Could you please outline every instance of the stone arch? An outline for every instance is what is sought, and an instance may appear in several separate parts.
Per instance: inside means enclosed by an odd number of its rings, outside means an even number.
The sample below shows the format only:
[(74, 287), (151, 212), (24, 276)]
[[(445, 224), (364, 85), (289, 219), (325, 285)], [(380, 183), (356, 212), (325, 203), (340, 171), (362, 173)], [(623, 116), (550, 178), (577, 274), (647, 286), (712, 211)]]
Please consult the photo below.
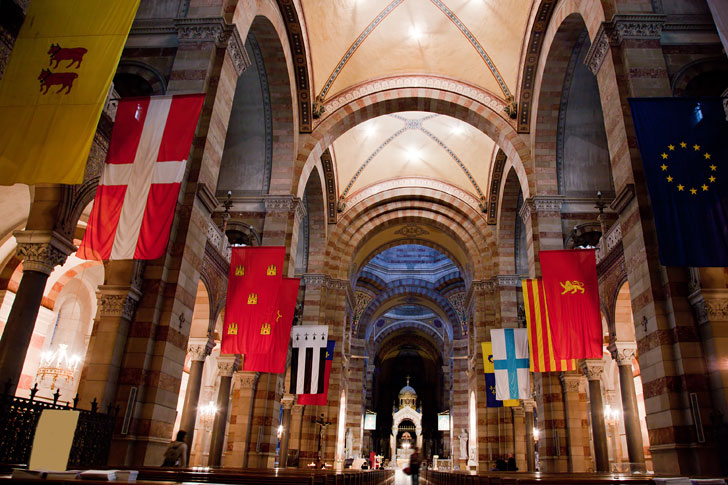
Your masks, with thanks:
[(500, 198), (497, 231), (497, 262), (498, 274), (517, 274), (516, 260), (513, 256), (516, 248), (516, 226), (518, 225), (520, 216), (518, 213), (518, 199), (522, 189), (515, 171), (511, 168), (504, 179), (500, 191)]
[(430, 326), (424, 323), (414, 320), (412, 321), (402, 321), (388, 326), (376, 335), (372, 334), (368, 337), (368, 341), (373, 338), (370, 342), (374, 349), (378, 349), (384, 340), (388, 338), (391, 334), (402, 330), (411, 328), (419, 332), (424, 333), (430, 337), (436, 345), (439, 345), (442, 350), (441, 353), (443, 360), (445, 360), (445, 347), (448, 342), (448, 340), (438, 333)]
[[(296, 269), (300, 260), (306, 262), (302, 272), (307, 272), (309, 268), (318, 268), (322, 266), (326, 244), (327, 234), (326, 199), (324, 188), (323, 172), (317, 166), (307, 181), (303, 199), (305, 203), (306, 214), (300, 225)], [(298, 251), (306, 251), (303, 255), (299, 256)], [(305, 235), (305, 242), (299, 239)]]
[(425, 111), (453, 117), (471, 125), (493, 139), (513, 162), (519, 175), (525, 184), (528, 179), (526, 167), (531, 167), (531, 157), (528, 147), (509, 120), (504, 118), (492, 108), (464, 95), (439, 88), (430, 87), (426, 88), (402, 88), (377, 91), (343, 105), (323, 120), (315, 127), (308, 140), (301, 143), (292, 180), (291, 192), (300, 195), (303, 191), (302, 180), (306, 180), (308, 175), (326, 148), (342, 134), (357, 125), (370, 119), (389, 114), (406, 111)]
[(198, 282), (193, 309), (192, 320), (190, 326), (189, 338), (202, 338), (214, 335), (214, 328), (215, 320), (214, 316), (215, 306), (213, 301), (211, 300), (205, 278), (201, 277)]
[(725, 81), (722, 87), (722, 90), (716, 93), (704, 93), (704, 95), (719, 95), (728, 88), (728, 62), (724, 56), (720, 57), (709, 57), (696, 60), (685, 65), (674, 76), (671, 83), (671, 89), (674, 97), (692, 95), (690, 86), (697, 78), (709, 75), (717, 77)]
[(167, 85), (167, 81), (164, 75), (154, 67), (141, 61), (122, 59), (119, 63), (114, 78), (114, 89), (123, 97), (161, 95), (166, 93)]
[(633, 313), (632, 310), (629, 283), (625, 277), (622, 282), (618, 285), (611, 303), (611, 310), (612, 316), (611, 320), (610, 337), (613, 336), (616, 341), (625, 342), (636, 342)]

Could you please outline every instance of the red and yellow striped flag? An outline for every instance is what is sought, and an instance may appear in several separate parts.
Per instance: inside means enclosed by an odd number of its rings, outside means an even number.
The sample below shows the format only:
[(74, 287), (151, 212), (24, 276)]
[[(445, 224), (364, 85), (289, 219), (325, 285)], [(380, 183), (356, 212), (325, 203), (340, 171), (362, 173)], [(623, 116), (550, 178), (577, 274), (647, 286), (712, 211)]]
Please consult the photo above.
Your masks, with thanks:
[(523, 279), (522, 285), (529, 340), (530, 362), (530, 371), (535, 372), (568, 371), (577, 369), (575, 359), (563, 360), (555, 360), (552, 338), (549, 326), (546, 299), (542, 281), (538, 279)]

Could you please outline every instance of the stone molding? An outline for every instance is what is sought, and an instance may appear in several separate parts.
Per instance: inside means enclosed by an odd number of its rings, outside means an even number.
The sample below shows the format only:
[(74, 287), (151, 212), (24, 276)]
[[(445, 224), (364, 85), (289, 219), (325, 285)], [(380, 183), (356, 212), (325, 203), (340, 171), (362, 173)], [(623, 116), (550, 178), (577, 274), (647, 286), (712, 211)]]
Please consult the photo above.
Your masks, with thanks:
[(241, 388), (250, 389), (254, 388), (259, 378), (260, 374), (259, 372), (241, 371), (235, 372), (235, 375)]
[(502, 288), (517, 287), (519, 284), (521, 279), (527, 278), (527, 276), (519, 275), (497, 275), (496, 278), (498, 288)]
[(350, 285), (348, 280), (343, 280), (329, 277), (328, 275), (322, 274), (303, 274), (303, 282), (306, 289), (312, 289), (312, 290), (324, 288), (339, 290), (348, 292)]
[(523, 401), (522, 399), (523, 408), (525, 412), (529, 412), (533, 413), (533, 412), (536, 408), (536, 401), (532, 399), (524, 399)]
[(141, 292), (132, 285), (131, 287), (106, 285), (100, 285), (97, 292), (97, 297), (99, 309), (99, 315), (102, 317), (121, 317), (131, 322), (134, 318), (135, 312), (141, 296)]
[(564, 393), (577, 393), (581, 391), (581, 384), (583, 380), (581, 375), (575, 374), (571, 374), (561, 373), (559, 377), (562, 387)]
[(20, 230), (13, 233), (17, 243), (16, 253), (22, 259), (23, 271), (35, 271), (49, 275), (53, 272), (55, 266), (64, 264), (68, 256), (77, 249), (71, 241), (56, 231), (36, 230)]
[(232, 61), (238, 75), (242, 74), (251, 63), (236, 25), (226, 23), (223, 17), (212, 17), (208, 18), (179, 18), (174, 20), (178, 38), (180, 44), (195, 42), (214, 42), (217, 48), (225, 48)]
[(305, 405), (295, 404), (292, 407), (292, 414), (297, 415), (301, 415), (303, 414), (304, 406)]
[(625, 210), (629, 203), (635, 196), (635, 187), (633, 183), (628, 183), (623, 187), (612, 202), (609, 207), (616, 212), (620, 214)]
[(547, 212), (560, 212), (564, 200), (563, 196), (542, 196), (536, 195), (525, 200), (520, 210), (519, 214), (526, 225), (529, 221), (532, 213)]
[(629, 365), (631, 366), (637, 352), (637, 344), (634, 342), (613, 342), (608, 346), (608, 350), (611, 354), (612, 358), (617, 361), (618, 365)]
[(217, 357), (217, 364), (218, 372), (221, 377), (232, 377), (235, 372), (239, 366), (241, 362), (241, 357), (238, 355), (221, 355)]
[(589, 381), (596, 380), (600, 380), (603, 373), (605, 364), (602, 359), (585, 359), (580, 362), (580, 366), (582, 371), (585, 376)]
[(708, 317), (710, 321), (723, 320), (723, 321), (728, 320), (728, 298), (724, 298), (720, 299), (706, 299)]
[(292, 394), (284, 394), (282, 398), (281, 399), (281, 404), (284, 409), (292, 409), (295, 403), (296, 397), (296, 395)]
[(206, 356), (210, 355), (211, 352), (214, 347), (214, 341), (208, 338), (191, 338), (188, 340), (187, 351), (190, 355), (192, 361), (205, 361)]
[(616, 14), (610, 21), (602, 23), (585, 58), (584, 63), (596, 77), (611, 47), (621, 45), (625, 39), (654, 39), (659, 40), (667, 17), (661, 14)]
[(196, 197), (200, 202), (207, 212), (208, 217), (212, 214), (219, 205), (219, 202), (214, 193), (207, 184), (201, 182), (197, 184)]
[(306, 213), (306, 211), (301, 199), (290, 195), (288, 196), (278, 196), (266, 197), (264, 200), (265, 208), (266, 212), (282, 212), (295, 213), (295, 217), (299, 222), (302, 221)]
[(481, 291), (487, 294), (494, 294), (496, 287), (496, 282), (493, 278), (488, 280), (477, 280), (473, 281), (471, 287), (473, 291)]

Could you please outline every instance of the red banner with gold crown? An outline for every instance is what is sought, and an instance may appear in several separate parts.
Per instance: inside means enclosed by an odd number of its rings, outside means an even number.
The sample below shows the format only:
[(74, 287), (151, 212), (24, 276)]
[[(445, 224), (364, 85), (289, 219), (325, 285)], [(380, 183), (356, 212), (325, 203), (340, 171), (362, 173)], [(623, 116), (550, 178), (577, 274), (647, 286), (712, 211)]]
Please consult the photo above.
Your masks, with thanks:
[(278, 294), (282, 281), (282, 273), (286, 247), (260, 247), (237, 247), (232, 250), (221, 349), (222, 354), (235, 354), (246, 353), (251, 337), (266, 330), (264, 326), (273, 314), (278, 300)]
[(539, 256), (542, 271), (544, 288), (546, 296), (549, 323), (555, 359), (601, 358), (603, 341), (598, 283), (596, 269), (595, 250), (591, 249), (540, 251)]
[(248, 338), (248, 343), (243, 362), (243, 371), (250, 371), (276, 373), (284, 373), (293, 319), (298, 295), (300, 278), (283, 278), (278, 295), (277, 304), (273, 313), (257, 333), (253, 329)]

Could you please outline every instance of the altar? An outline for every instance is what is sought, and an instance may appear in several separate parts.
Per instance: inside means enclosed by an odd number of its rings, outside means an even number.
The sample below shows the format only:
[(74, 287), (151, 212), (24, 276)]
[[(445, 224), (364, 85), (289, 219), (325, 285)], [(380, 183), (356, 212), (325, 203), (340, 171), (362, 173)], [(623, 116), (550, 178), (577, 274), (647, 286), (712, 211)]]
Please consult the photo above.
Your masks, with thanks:
[(407, 466), (409, 462), (409, 458), (415, 447), (422, 448), (422, 415), (420, 410), (417, 406), (417, 395), (414, 389), (409, 386), (410, 377), (407, 377), (407, 383), (400, 391), (398, 396), (399, 406), (395, 406), (393, 410), (393, 416), (392, 433), (390, 437), (390, 449), (398, 467)]

